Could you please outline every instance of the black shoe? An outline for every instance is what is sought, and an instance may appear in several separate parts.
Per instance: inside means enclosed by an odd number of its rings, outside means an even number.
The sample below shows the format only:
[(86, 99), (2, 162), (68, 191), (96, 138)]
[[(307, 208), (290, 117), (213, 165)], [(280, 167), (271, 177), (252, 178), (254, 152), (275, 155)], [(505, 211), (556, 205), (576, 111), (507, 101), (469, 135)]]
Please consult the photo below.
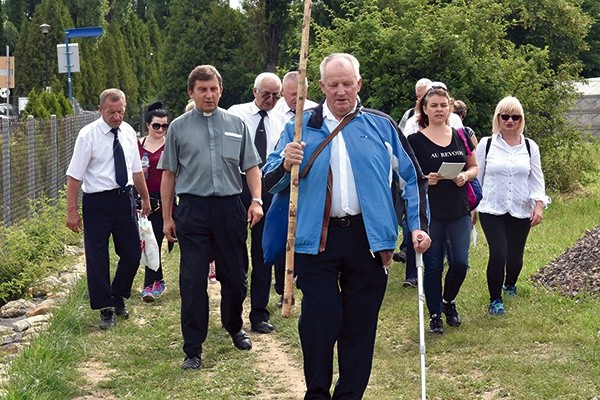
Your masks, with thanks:
[(129, 318), (129, 313), (127, 308), (122, 297), (118, 297), (114, 298), (114, 306), (115, 314), (119, 317), (126, 319)]
[(275, 330), (274, 326), (271, 324), (265, 321), (261, 321), (255, 324), (252, 324), (251, 329), (251, 331), (264, 334), (268, 334)]
[(200, 369), (201, 365), (201, 361), (199, 357), (197, 356), (191, 356), (193, 357), (186, 356), (183, 363), (181, 368), (185, 370), (190, 369)]
[[(279, 300), (276, 304), (276, 305), (278, 308), (282, 308), (283, 304), (283, 295), (281, 295)], [(292, 295), (292, 299), (291, 303), (292, 307), (295, 303), (295, 297), (296, 296)]]
[(112, 308), (105, 308), (100, 311), (100, 329), (105, 330), (106, 330), (115, 326), (115, 314)]
[(243, 330), (240, 330), (238, 333), (231, 335), (234, 346), (240, 350), (250, 350), (252, 347), (252, 342), (250, 338), (247, 333)]
[(392, 260), (398, 262), (406, 263), (407, 258), (405, 252), (401, 250), (400, 251), (393, 253)]
[(403, 287), (412, 288), (417, 287), (417, 278), (407, 278), (403, 281), (402, 286)]
[(430, 316), (429, 331), (430, 333), (439, 334), (443, 334), (444, 331), (443, 326), (443, 322), (440, 316), (436, 314), (434, 314)]
[(449, 326), (457, 327), (461, 325), (460, 317), (456, 309), (456, 306), (454, 302), (445, 303), (443, 300), (442, 305), (442, 311), (446, 316), (446, 321)]

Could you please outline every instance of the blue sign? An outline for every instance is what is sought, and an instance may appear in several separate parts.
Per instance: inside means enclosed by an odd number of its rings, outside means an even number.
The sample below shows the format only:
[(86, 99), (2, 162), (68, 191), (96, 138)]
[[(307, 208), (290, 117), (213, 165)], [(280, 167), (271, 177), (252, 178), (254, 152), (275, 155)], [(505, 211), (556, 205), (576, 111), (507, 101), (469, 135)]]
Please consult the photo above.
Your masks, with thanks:
[(72, 101), (73, 100), (72, 91), (71, 68), (70, 61), (69, 40), (70, 38), (87, 37), (92, 37), (101, 36), (103, 32), (102, 27), (84, 27), (82, 28), (70, 28), (65, 30), (65, 41), (66, 45), (65, 48), (66, 52), (67, 70), (68, 87), (69, 93), (69, 100)]
[(65, 34), (66, 38), (89, 37), (93, 37), (100, 36), (104, 33), (102, 27), (85, 27), (81, 28), (70, 28), (65, 30)]

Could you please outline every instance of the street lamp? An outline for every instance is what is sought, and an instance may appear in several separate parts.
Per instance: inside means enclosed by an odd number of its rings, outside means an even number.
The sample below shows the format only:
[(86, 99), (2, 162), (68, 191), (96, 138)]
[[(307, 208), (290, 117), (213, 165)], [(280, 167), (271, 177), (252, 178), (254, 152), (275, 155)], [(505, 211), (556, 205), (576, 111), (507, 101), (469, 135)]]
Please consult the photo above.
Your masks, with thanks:
[(46, 90), (49, 90), (49, 82), (48, 61), (48, 52), (49, 54), (48, 45), (48, 34), (51, 28), (49, 24), (44, 23), (39, 26), (39, 28), (41, 32), (44, 36), (45, 46), (45, 78)]

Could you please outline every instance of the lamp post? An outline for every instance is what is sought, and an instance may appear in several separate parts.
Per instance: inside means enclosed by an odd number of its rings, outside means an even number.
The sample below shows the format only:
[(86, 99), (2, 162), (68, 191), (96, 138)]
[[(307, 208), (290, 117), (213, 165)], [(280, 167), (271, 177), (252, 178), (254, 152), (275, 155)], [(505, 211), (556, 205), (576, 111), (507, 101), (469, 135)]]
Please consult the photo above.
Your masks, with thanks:
[(49, 81), (48, 60), (48, 34), (50, 30), (51, 26), (45, 23), (39, 26), (40, 31), (41, 31), (44, 36), (45, 48), (45, 80), (46, 90), (49, 90)]

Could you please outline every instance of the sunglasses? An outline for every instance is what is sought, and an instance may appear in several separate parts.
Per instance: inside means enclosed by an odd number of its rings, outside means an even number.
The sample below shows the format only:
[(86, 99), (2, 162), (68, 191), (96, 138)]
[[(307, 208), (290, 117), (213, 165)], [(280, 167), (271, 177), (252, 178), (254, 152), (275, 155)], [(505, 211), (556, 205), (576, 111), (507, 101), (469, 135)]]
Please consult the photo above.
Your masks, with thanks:
[(168, 129), (169, 125), (168, 123), (162, 124), (156, 123), (152, 123), (154, 124), (151, 124), (152, 129), (156, 130), (157, 131), (161, 129), (161, 128), (166, 131)]
[(281, 94), (280, 93), (272, 92), (274, 93), (268, 92), (262, 92), (258, 91), (260, 92), (260, 96), (265, 100), (267, 100), (272, 97), (274, 100), (278, 100), (281, 98)]
[(521, 120), (522, 116), (520, 115), (515, 115), (501, 114), (500, 117), (503, 121), (507, 121), (510, 119), (511, 119), (516, 122)]

